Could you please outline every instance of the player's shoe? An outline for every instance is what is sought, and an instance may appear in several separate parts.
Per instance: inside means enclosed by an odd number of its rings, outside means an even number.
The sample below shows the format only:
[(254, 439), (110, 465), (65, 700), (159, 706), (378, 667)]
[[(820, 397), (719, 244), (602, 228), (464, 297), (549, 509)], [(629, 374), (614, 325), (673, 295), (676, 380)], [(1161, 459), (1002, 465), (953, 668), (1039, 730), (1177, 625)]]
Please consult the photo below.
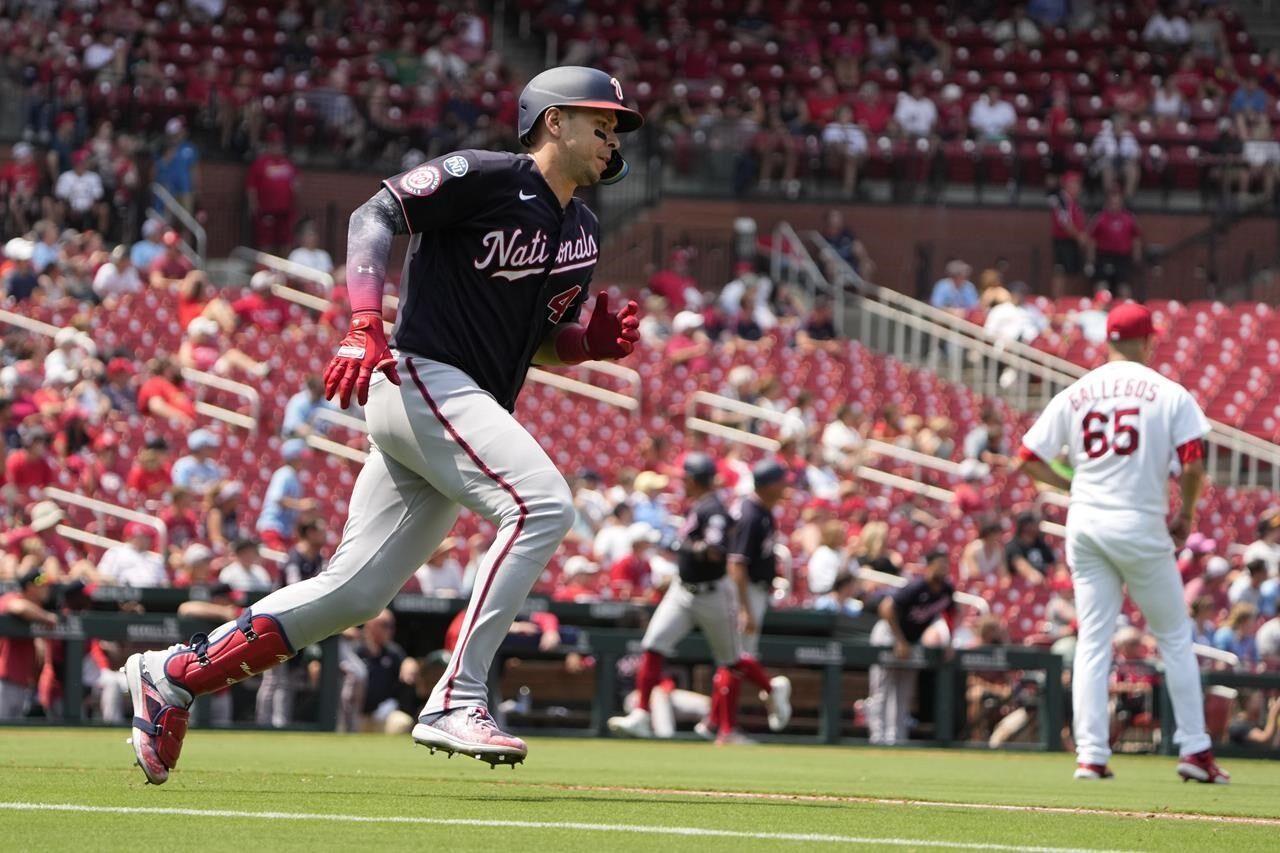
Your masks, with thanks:
[(158, 785), (167, 781), (170, 771), (176, 766), (189, 721), (189, 699), (183, 704), (168, 702), (158, 688), (148, 668), (145, 653), (137, 653), (129, 656), (123, 669), (133, 706), (132, 736), (129, 741), (134, 750), (136, 762), (150, 783)]
[(640, 708), (635, 708), (628, 715), (612, 717), (607, 721), (607, 726), (612, 734), (626, 737), (648, 739), (655, 738), (650, 712)]
[(1078, 763), (1077, 767), (1074, 774), (1074, 778), (1078, 780), (1104, 780), (1114, 778), (1114, 775), (1107, 765), (1103, 765), (1084, 763)]
[(754, 745), (758, 743), (735, 728), (726, 732), (722, 732), (717, 735), (715, 742), (718, 746), (729, 745)]
[(789, 678), (780, 675), (770, 679), (770, 692), (761, 691), (761, 699), (766, 705), (769, 730), (776, 732), (784, 730), (789, 723), (792, 713), (792, 708), (790, 700), (792, 688)]
[(694, 727), (694, 731), (699, 737), (708, 741), (712, 741), (716, 740), (716, 731), (711, 725), (706, 718), (699, 720)]
[(1205, 750), (1192, 755), (1180, 757), (1177, 767), (1177, 774), (1185, 781), (1194, 781), (1211, 784), (1229, 784), (1231, 775), (1217, 766), (1211, 750)]
[(412, 738), (419, 745), (427, 746), (433, 754), (438, 748), (449, 755), (464, 754), (489, 763), (492, 769), (501, 764), (513, 766), (523, 762), (527, 754), (527, 746), (524, 741), (501, 730), (486, 708), (474, 706), (467, 708), (459, 708), (443, 714), (430, 723), (417, 722), (412, 731)]

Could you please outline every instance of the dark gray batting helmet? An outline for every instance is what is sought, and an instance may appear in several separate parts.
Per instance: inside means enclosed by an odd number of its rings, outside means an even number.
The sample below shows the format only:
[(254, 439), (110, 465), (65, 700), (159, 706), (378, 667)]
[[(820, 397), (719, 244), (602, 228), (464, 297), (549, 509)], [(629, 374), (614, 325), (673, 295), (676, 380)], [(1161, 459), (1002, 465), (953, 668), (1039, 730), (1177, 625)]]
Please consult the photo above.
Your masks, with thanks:
[[(546, 70), (529, 81), (519, 97), (518, 136), (520, 143), (526, 147), (531, 144), (533, 132), (546, 110), (552, 107), (578, 107), (614, 110), (617, 118), (616, 133), (626, 133), (637, 129), (644, 123), (640, 113), (625, 105), (621, 85), (617, 79), (600, 70), (581, 66), (563, 66)], [(628, 165), (615, 149), (608, 167), (601, 177), (601, 183), (610, 184), (621, 180), (628, 173)]]

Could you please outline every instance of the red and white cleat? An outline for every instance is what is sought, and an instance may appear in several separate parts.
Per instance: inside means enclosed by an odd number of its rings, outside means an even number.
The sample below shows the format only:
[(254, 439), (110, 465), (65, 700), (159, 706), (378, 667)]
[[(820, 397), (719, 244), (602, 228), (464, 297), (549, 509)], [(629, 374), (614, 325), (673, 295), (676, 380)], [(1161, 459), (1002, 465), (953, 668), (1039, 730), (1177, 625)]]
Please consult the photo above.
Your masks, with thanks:
[(1114, 775), (1107, 765), (1102, 765), (1083, 763), (1078, 763), (1077, 768), (1074, 774), (1074, 778), (1078, 780), (1104, 780), (1114, 778)]
[(165, 702), (145, 668), (143, 654), (134, 654), (128, 658), (124, 670), (134, 710), (131, 743), (135, 753), (136, 762), (150, 783), (158, 785), (167, 781), (170, 771), (176, 766), (189, 721), (189, 713), (186, 708)]
[(1211, 750), (1205, 750), (1192, 755), (1180, 757), (1177, 767), (1177, 774), (1185, 781), (1194, 781), (1210, 784), (1229, 784), (1231, 775), (1217, 766)]
[(486, 762), (493, 768), (500, 764), (513, 766), (523, 762), (527, 754), (527, 745), (520, 739), (502, 731), (484, 707), (476, 706), (447, 712), (430, 723), (419, 722), (411, 732), (414, 742), (429, 748), (433, 754), (438, 748), (451, 756), (456, 753), (467, 755)]

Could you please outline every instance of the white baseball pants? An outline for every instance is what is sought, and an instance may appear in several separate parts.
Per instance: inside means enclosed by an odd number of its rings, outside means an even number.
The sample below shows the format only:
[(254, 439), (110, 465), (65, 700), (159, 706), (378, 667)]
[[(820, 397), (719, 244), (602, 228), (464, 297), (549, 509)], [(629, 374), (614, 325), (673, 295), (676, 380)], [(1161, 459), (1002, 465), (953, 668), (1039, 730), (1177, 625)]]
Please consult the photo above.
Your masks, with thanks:
[(488, 704), (487, 677), (494, 656), (532, 587), (576, 517), (568, 484), (533, 437), (487, 392), (456, 367), (400, 353), (397, 364), (402, 384), (398, 387), (376, 372), (365, 411), (373, 448), (355, 483), (342, 541), (328, 565), (319, 575), (276, 591), (255, 604), (252, 611), (278, 618), (294, 650), (376, 617), (452, 528), (462, 506), (498, 525), (495, 541), (482, 561), (452, 658), (425, 706), (423, 714)]
[(671, 657), (680, 641), (695, 627), (701, 630), (711, 650), (714, 662), (718, 666), (730, 666), (736, 663), (741, 655), (737, 625), (737, 593), (730, 579), (722, 577), (718, 580), (699, 585), (699, 592), (690, 591), (678, 578), (673, 579), (665, 595), (654, 612), (642, 642), (642, 648)]
[(1097, 511), (1075, 505), (1068, 512), (1066, 558), (1072, 571), (1079, 628), (1072, 677), (1074, 725), (1078, 762), (1105, 765), (1110, 757), (1108, 691), (1113, 655), (1112, 641), (1123, 600), (1123, 586), (1142, 612), (1159, 647), (1176, 724), (1175, 740), (1184, 756), (1210, 748), (1211, 742), (1205, 730), (1203, 699), (1199, 667), (1192, 648), (1192, 626), (1182, 594), (1182, 585), (1174, 557), (1174, 545), (1162, 518), (1136, 512)]

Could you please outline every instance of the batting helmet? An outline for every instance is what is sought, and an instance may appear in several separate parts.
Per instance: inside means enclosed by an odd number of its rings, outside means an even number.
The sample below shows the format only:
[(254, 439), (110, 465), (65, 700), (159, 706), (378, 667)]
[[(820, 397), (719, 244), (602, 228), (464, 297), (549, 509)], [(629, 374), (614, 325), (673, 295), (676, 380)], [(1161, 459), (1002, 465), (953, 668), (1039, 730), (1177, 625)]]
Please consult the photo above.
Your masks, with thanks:
[[(622, 88), (617, 79), (599, 70), (581, 66), (564, 66), (546, 70), (529, 81), (519, 97), (518, 139), (526, 147), (531, 144), (533, 132), (546, 110), (552, 107), (581, 107), (613, 110), (617, 118), (616, 132), (623, 133), (634, 131), (643, 124), (642, 115), (624, 104)], [(630, 168), (615, 149), (607, 168), (601, 177), (601, 183), (612, 184), (624, 178)]]
[(698, 483), (702, 485), (711, 485), (714, 480), (717, 470), (714, 460), (707, 454), (699, 452), (691, 452), (685, 458), (683, 464), (684, 473)]

